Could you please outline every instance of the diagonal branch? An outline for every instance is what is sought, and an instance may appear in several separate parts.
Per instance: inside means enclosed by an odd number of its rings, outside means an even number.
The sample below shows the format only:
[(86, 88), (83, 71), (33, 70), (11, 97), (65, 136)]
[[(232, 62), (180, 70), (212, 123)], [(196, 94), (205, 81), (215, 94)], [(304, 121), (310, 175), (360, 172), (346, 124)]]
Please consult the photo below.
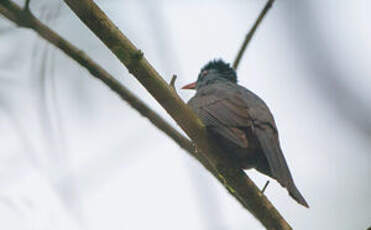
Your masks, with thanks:
[(268, 1), (258, 17), (255, 22), (253, 26), (250, 30), (246, 36), (244, 41), (233, 63), (233, 67), (236, 71), (238, 67), (238, 66), (247, 47), (247, 46), (250, 42), (258, 27), (262, 21), (264, 17), (271, 7), (272, 7), (274, 0), (268, 0)]
[(23, 9), (11, 2), (7, 1), (3, 3), (0, 2), (0, 13), (8, 19), (21, 27), (33, 29), (35, 31), (42, 37), (54, 45), (85, 68), (96, 78), (100, 80), (142, 115), (147, 118), (158, 128), (165, 133), (177, 143), (182, 148), (194, 156), (194, 145), (185, 137), (175, 129), (158, 114), (152, 110), (142, 101), (98, 64), (95, 62), (81, 50), (76, 47), (56, 33), (37, 19), (31, 12), (22, 10)]
[(133, 95), (123, 86), (103, 69), (95, 63), (81, 51), (63, 39), (44, 25), (31, 14), (24, 11), (18, 6), (7, 0), (0, 0), (0, 13), (17, 24), (23, 26), (33, 29), (42, 37), (55, 45), (72, 58), (89, 70), (90, 73), (102, 81), (125, 100), (126, 100), (143, 115), (150, 119), (154, 124), (177, 142), (180, 146), (188, 151), (200, 161), (228, 190), (246, 208), (261, 221), (261, 223), (269, 229), (291, 229), (287, 223), (278, 212), (247, 176), (239, 169), (234, 168), (227, 159), (222, 159), (218, 153), (220, 151), (216, 144), (209, 140), (202, 124), (177, 95), (149, 64), (143, 57), (143, 54), (132, 45), (128, 39), (114, 26), (100, 9), (92, 1), (67, 1), (73, 9), (81, 14), (83, 19), (91, 22), (91, 26), (96, 26), (94, 32), (103, 39), (104, 38), (107, 45), (119, 58), (138, 79), (155, 97), (194, 141), (204, 154), (193, 150), (193, 145), (189, 141), (170, 126), (159, 116), (149, 109), (146, 105)]
[(219, 173), (218, 178), (233, 195), (263, 223), (268, 229), (290, 229), (289, 225), (285, 221), (278, 212), (245, 174), (242, 170), (233, 166), (229, 159), (224, 158), (219, 146), (208, 137), (205, 127), (199, 119), (169, 86), (145, 58), (142, 51), (138, 50), (128, 38), (120, 31), (97, 5), (91, 0), (64, 0), (67, 4), (75, 13), (100, 39), (116, 56), (128, 69), (133, 75), (151, 94), (162, 106), (193, 141), (202, 152), (201, 154), (207, 158)]

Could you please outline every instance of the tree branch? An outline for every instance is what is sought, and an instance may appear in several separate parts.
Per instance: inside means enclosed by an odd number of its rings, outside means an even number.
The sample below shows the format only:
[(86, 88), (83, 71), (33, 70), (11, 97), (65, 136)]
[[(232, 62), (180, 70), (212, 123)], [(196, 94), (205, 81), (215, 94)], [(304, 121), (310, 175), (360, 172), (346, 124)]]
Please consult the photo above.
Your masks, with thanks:
[(244, 41), (234, 61), (233, 66), (234, 69), (237, 70), (238, 66), (247, 47), (247, 46), (250, 42), (258, 27), (262, 21), (264, 17), (269, 10), (271, 8), (274, 1), (275, 0), (268, 0), (268, 1), (258, 17), (253, 26), (250, 30), (246, 36)]
[(10, 2), (2, 3), (0, 1), (0, 13), (19, 26), (32, 29), (38, 33), (42, 37), (54, 45), (85, 68), (96, 78), (100, 80), (142, 115), (147, 118), (158, 128), (165, 133), (177, 143), (183, 149), (190, 153), (194, 152), (194, 146), (188, 139), (175, 129), (158, 114), (147, 106), (142, 100), (137, 97), (128, 89), (118, 81), (104, 69), (100, 65), (95, 62), (82, 51), (64, 39), (45, 25), (42, 23), (29, 12), (24, 11), (15, 4)]
[(194, 142), (219, 173), (218, 179), (223, 182), (226, 188), (248, 209), (269, 229), (290, 229), (290, 227), (277, 211), (241, 169), (234, 167), (232, 163), (228, 159), (224, 158), (219, 146), (208, 137), (205, 127), (195, 114), (190, 109), (169, 86), (166, 82), (148, 62), (143, 55), (142, 51), (138, 50), (124, 34), (114, 25), (100, 8), (92, 0), (64, 0), (75, 13), (101, 40), (117, 57), (128, 69), (162, 106)]
[(25, 3), (24, 10), (29, 11), (30, 9), (29, 10), (30, 0), (26, 0)]
[(64, 40), (29, 13), (25, 13), (21, 8), (7, 0), (0, 0), (0, 13), (21, 26), (25, 26), (34, 30), (41, 36), (55, 45), (86, 68), (95, 76), (126, 100), (143, 115), (147, 117), (159, 128), (170, 136), (183, 148), (193, 154), (228, 190), (246, 208), (261, 221), (264, 226), (269, 229), (291, 229), (289, 225), (249, 178), (239, 169), (234, 167), (228, 160), (221, 157), (220, 148), (208, 138), (206, 131), (201, 122), (151, 66), (145, 59), (142, 52), (137, 49), (112, 23), (106, 16), (93, 2), (85, 0), (75, 1), (66, 1), (70, 6), (81, 18), (105, 43), (125, 65), (160, 103), (185, 131), (202, 151), (204, 155), (197, 151), (193, 151), (193, 145), (189, 141), (170, 126), (159, 116), (149, 109), (146, 105), (133, 95), (123, 86), (103, 69), (95, 63), (81, 51)]

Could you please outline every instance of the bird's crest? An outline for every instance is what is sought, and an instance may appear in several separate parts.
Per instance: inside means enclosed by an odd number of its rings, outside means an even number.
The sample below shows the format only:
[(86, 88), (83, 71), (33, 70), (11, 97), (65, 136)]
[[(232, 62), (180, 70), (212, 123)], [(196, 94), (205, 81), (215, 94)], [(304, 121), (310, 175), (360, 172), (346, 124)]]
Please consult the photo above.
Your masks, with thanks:
[(213, 69), (224, 75), (228, 76), (228, 79), (235, 83), (237, 82), (237, 76), (235, 71), (230, 65), (230, 64), (225, 62), (221, 59), (214, 59), (208, 63), (201, 69), (200, 73), (201, 73), (206, 70), (206, 71), (209, 70)]

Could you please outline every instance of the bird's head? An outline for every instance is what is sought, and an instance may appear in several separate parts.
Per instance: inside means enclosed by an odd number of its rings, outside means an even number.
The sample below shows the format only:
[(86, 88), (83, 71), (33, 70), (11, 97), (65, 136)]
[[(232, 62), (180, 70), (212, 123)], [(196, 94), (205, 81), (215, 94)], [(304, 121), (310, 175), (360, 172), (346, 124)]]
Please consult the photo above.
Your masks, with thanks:
[(198, 77), (197, 81), (182, 87), (182, 89), (195, 89), (197, 90), (207, 85), (210, 85), (219, 82), (230, 82), (237, 83), (237, 76), (235, 71), (229, 64), (224, 62), (224, 61), (220, 59), (218, 60), (213, 60), (206, 64), (201, 70), (198, 76)]

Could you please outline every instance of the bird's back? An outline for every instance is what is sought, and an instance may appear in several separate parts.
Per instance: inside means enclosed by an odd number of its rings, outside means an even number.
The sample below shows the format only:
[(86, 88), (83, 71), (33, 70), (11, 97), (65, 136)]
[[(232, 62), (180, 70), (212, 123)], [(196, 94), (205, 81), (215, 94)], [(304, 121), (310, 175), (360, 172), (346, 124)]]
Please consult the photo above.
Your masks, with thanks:
[(224, 82), (209, 85), (197, 90), (196, 95), (187, 103), (200, 118), (209, 131), (213, 134), (215, 138), (221, 145), (225, 151), (234, 161), (239, 163), (240, 167), (246, 169), (253, 167), (259, 171), (277, 180), (282, 186), (287, 188), (292, 197), (304, 206), (308, 206), (306, 202), (296, 187), (294, 183), (288, 167), (280, 147), (276, 125), (272, 115), (267, 105), (257, 95), (245, 88), (234, 83)]

